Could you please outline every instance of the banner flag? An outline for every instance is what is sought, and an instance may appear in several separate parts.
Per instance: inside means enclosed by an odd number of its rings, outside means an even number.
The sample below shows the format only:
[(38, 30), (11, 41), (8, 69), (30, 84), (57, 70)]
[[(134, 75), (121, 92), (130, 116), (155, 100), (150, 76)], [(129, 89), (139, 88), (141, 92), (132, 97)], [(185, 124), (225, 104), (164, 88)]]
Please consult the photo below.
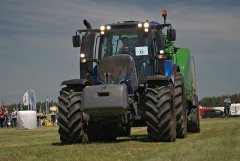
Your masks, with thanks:
[(49, 112), (49, 101), (48, 96), (45, 102), (45, 113), (48, 114)]
[(36, 97), (35, 93), (33, 89), (31, 89), (29, 90), (29, 94), (30, 108), (31, 110), (36, 111)]
[(29, 105), (29, 95), (28, 90), (24, 93), (23, 98), (23, 104), (25, 105)]

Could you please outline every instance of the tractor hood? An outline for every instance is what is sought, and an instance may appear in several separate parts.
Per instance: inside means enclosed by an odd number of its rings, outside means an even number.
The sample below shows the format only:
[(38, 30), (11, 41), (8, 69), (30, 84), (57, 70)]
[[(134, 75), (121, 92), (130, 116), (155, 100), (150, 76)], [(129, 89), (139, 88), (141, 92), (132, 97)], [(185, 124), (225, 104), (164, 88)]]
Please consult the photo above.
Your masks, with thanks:
[(132, 93), (137, 89), (138, 83), (137, 74), (134, 60), (132, 56), (125, 54), (120, 54), (122, 55), (112, 56), (105, 58), (99, 62), (98, 71), (98, 77), (100, 82), (102, 82), (106, 83), (106, 74), (108, 75), (109, 83), (112, 84), (126, 84), (128, 87), (128, 92)]

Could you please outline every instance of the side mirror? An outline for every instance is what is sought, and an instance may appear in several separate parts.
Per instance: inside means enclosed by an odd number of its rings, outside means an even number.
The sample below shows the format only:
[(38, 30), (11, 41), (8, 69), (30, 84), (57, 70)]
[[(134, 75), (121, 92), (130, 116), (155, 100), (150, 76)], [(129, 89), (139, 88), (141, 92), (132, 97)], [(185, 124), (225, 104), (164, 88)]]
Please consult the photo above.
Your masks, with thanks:
[(80, 35), (76, 35), (72, 37), (72, 41), (73, 45), (74, 48), (79, 47), (80, 47), (81, 41)]
[(171, 29), (167, 29), (167, 36), (170, 41), (175, 41), (176, 39), (176, 30), (174, 29), (169, 28)]
[[(93, 71), (93, 64), (91, 63), (86, 63), (93, 58), (94, 47), (95, 39), (96, 34), (95, 33), (91, 31), (87, 31), (83, 36), (82, 38), (80, 54), (84, 54), (84, 58), (82, 58), (80, 57), (80, 76), (81, 78), (85, 78), (87, 73), (90, 71)], [(82, 59), (82, 62), (81, 60)]]
[(82, 38), (81, 49), (80, 53), (84, 53), (87, 59), (89, 59), (93, 58), (93, 54), (94, 48), (95, 38), (96, 34), (94, 32), (90, 31), (89, 31), (85, 33)]

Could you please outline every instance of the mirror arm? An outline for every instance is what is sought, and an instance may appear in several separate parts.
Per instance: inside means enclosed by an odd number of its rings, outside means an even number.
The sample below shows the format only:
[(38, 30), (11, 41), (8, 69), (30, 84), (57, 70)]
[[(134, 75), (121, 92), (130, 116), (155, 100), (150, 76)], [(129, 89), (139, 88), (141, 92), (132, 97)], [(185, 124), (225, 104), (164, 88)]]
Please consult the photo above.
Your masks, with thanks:
[(89, 59), (85, 62), (88, 63), (94, 62), (98, 64), (99, 64), (100, 61), (97, 59)]
[[(80, 34), (83, 32), (87, 32), (89, 30), (83, 29), (79, 30), (76, 30), (76, 36), (78, 32)], [(96, 33), (100, 33), (100, 29), (91, 29), (92, 32)]]

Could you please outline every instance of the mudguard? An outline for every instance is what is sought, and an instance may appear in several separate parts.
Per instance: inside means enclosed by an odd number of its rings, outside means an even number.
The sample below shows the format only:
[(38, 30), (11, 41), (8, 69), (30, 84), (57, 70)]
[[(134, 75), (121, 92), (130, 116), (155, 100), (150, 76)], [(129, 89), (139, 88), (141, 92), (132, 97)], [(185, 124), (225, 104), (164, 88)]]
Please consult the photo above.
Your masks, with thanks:
[(70, 80), (66, 80), (61, 83), (61, 87), (63, 85), (69, 86), (74, 85), (82, 85), (87, 86), (89, 83), (90, 82), (86, 79), (72, 79)]
[(175, 82), (175, 76), (177, 72), (180, 72), (179, 67), (178, 65), (174, 64), (172, 68), (171, 77), (171, 79), (174, 85)]
[(171, 78), (172, 79), (170, 79), (173, 84), (174, 84), (175, 80), (175, 74), (180, 71), (179, 68), (180, 67), (176, 64), (173, 64), (175, 63), (171, 60), (165, 60), (165, 76), (167, 76)]
[(170, 60), (166, 60), (165, 63), (165, 76), (163, 75), (157, 75), (151, 76), (147, 76), (147, 80), (148, 82), (151, 81), (165, 81), (172, 82), (174, 85), (175, 79), (175, 74), (180, 71), (179, 67), (178, 65), (173, 63), (174, 62)]
[(171, 82), (171, 77), (162, 75), (155, 75), (151, 76), (147, 76), (146, 78), (147, 84), (151, 85), (155, 85), (166, 86), (170, 83), (168, 82)]

